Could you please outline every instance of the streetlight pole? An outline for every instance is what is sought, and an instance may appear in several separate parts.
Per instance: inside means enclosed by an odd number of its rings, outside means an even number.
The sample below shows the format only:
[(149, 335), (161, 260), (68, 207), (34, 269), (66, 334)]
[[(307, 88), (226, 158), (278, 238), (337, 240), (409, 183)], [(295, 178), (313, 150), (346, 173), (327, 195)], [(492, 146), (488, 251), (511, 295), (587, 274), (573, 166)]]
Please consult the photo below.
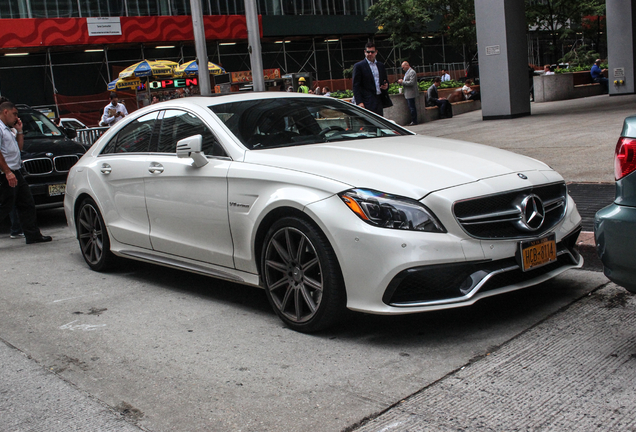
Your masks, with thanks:
[(244, 0), (246, 20), (248, 35), (248, 49), (250, 56), (251, 67), (253, 86), (253, 90), (258, 92), (265, 91), (264, 74), (263, 69), (261, 49), (260, 38), (260, 32), (255, 0)]
[(206, 96), (211, 96), (211, 91), (210, 78), (208, 68), (208, 59), (205, 35), (205, 31), (203, 23), (203, 15), (200, 0), (190, 0), (194, 37), (198, 68), (198, 81), (200, 94)]

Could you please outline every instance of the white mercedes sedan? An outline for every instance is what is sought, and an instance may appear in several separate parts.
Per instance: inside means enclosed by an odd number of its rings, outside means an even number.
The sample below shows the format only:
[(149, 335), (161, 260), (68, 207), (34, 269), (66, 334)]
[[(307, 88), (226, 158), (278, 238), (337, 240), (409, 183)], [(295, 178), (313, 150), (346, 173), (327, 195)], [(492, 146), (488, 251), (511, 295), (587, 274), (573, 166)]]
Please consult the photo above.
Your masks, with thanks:
[(70, 227), (76, 233), (82, 255), (90, 268), (101, 272), (116, 264), (118, 258), (134, 259), (264, 288), (275, 313), (292, 329), (309, 333), (331, 326), (349, 310), (380, 314), (405, 314), (471, 305), (481, 298), (536, 285), (584, 263), (575, 246), (582, 221), (562, 177), (543, 162), (487, 146), (417, 135), (353, 104), (327, 97), (282, 93), (255, 93), (216, 97), (193, 97), (152, 105), (134, 112), (108, 130), (69, 172), (64, 205)]

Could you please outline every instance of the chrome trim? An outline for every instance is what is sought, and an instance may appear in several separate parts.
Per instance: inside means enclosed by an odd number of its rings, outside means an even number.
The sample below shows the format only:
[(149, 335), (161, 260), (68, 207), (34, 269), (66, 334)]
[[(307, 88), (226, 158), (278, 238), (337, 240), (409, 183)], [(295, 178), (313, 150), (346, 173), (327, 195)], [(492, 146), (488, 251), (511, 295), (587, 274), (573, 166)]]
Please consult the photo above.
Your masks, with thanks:
[[(389, 303), (389, 306), (398, 307), (418, 307), (442, 305), (465, 302), (469, 300), (477, 294), (488, 280), (499, 274), (520, 269), (519, 265), (512, 266), (499, 269), (487, 274), (464, 296), (447, 299), (418, 302), (394, 303)], [(568, 249), (566, 248), (557, 252), (557, 257), (567, 253), (571, 257), (573, 262), (577, 262), (577, 261)], [(577, 263), (570, 266), (563, 266), (559, 268), (567, 267), (570, 268), (576, 267)], [(545, 274), (541, 274), (542, 277)]]
[[(49, 158), (32, 158), (34, 159), (29, 159), (22, 161), (22, 166), (27, 173), (27, 174), (32, 176), (47, 175), (53, 173), (54, 169), (53, 163), (51, 159)], [(27, 168), (27, 165), (33, 165), (37, 163), (42, 163), (36, 161), (46, 161), (46, 162), (50, 167), (50, 171), (46, 172), (40, 172), (34, 173), (30, 172)]]
[[(460, 228), (470, 237), (481, 240), (521, 240), (537, 236), (536, 232), (519, 233), (518, 235), (510, 237), (483, 237), (472, 234), (467, 228), (467, 226), (485, 224), (490, 224), (508, 222), (516, 222), (522, 219), (521, 209), (512, 209), (499, 212), (489, 213), (480, 215), (468, 216), (461, 218), (456, 215), (455, 208), (457, 204), (481, 199), (493, 197), (504, 194), (535, 190), (535, 189), (558, 185), (565, 185), (566, 195), (548, 200), (544, 204), (544, 209), (546, 214), (563, 206), (563, 214), (553, 227), (546, 232), (552, 231), (565, 217), (568, 211), (567, 200), (569, 193), (567, 185), (564, 181), (556, 181), (556, 182), (534, 185), (516, 189), (506, 190), (494, 193), (458, 200), (452, 203), (451, 207), (451, 211)], [(519, 218), (499, 219), (478, 221), (480, 219), (503, 217), (515, 214), (519, 214)], [(465, 223), (462, 221), (470, 221)]]
[(116, 253), (136, 259), (153, 263), (157, 263), (165, 266), (209, 276), (234, 282), (246, 283), (244, 279), (233, 274), (217, 270), (202, 266), (164, 257), (160, 257), (154, 254), (127, 250), (118, 251)]
[[(512, 209), (507, 211), (497, 212), (465, 217), (461, 218), (458, 217), (457, 220), (463, 223), (466, 221), (466, 224), (478, 224), (495, 222), (499, 222), (501, 220), (478, 222), (469, 222), (475, 220), (480, 220), (490, 218), (495, 218), (508, 216), (513, 215), (517, 215), (521, 217), (521, 209)], [(507, 219), (503, 221), (517, 220), (515, 219)]]
[[(53, 157), (53, 164), (55, 171), (60, 172), (69, 172), (73, 165), (79, 161), (79, 157), (76, 155), (63, 155), (59, 156)], [(62, 169), (58, 169), (57, 162), (59, 159), (62, 164), (62, 160), (72, 160), (70, 159), (74, 159), (74, 163), (67, 169), (63, 170)]]

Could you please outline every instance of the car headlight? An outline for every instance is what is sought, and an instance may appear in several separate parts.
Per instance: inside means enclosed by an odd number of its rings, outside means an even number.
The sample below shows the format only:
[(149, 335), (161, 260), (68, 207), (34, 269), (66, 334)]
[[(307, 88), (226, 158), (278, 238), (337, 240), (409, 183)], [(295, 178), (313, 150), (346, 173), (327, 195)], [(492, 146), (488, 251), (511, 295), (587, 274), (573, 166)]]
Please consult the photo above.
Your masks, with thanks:
[(363, 189), (353, 189), (338, 194), (344, 203), (360, 218), (371, 225), (385, 228), (442, 233), (446, 231), (441, 223), (430, 210), (418, 201), (409, 198), (392, 195), (373, 190)]

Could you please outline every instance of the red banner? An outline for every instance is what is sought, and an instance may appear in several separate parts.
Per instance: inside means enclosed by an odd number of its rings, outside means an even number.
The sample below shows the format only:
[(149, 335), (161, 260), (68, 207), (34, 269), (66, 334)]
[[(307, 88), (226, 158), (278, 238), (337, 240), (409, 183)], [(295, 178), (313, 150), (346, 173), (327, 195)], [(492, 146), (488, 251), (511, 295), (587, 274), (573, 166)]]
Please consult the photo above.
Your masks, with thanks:
[[(121, 35), (111, 35), (89, 36), (86, 18), (22, 19), (2, 19), (2, 30), (0, 34), (0, 48), (14, 48), (83, 45), (166, 42), (190, 41), (194, 40), (191, 16), (143, 16), (141, 17), (120, 17)], [(236, 40), (247, 39), (247, 28), (245, 16), (239, 15), (204, 16), (205, 35), (207, 40)], [(259, 24), (262, 19), (259, 15)]]

